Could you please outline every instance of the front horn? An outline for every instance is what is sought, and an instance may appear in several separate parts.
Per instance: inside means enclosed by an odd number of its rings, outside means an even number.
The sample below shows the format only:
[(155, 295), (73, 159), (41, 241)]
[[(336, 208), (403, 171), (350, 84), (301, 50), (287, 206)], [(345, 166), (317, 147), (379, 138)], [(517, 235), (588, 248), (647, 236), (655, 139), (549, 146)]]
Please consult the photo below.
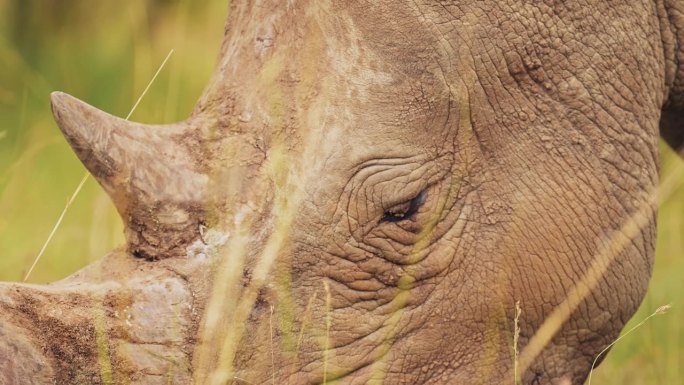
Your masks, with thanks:
[(206, 192), (209, 181), (207, 172), (201, 165), (202, 144), (197, 130), (188, 122), (166, 125), (148, 125), (131, 122), (105, 113), (65, 93), (55, 92), (51, 96), (53, 114), (59, 127), (83, 164), (111, 197), (124, 223), (128, 249), (133, 255), (151, 260), (186, 255), (186, 247), (200, 236), (199, 227), (204, 221)]

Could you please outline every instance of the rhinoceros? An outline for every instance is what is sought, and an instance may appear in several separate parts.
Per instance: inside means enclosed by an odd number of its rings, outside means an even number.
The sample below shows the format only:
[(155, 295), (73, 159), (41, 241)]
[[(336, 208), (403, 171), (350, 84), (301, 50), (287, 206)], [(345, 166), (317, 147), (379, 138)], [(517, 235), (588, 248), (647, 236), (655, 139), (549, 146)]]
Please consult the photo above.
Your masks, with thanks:
[(684, 3), (674, 0), (586, 1), (410, 1), (247, 0), (231, 2), (217, 69), (190, 118), (174, 125), (145, 125), (110, 116), (62, 92), (51, 95), (56, 122), (80, 159), (113, 200), (125, 224), (126, 246), (66, 279), (49, 285), (0, 284), (0, 384), (435, 384), (581, 384), (596, 358), (618, 335), (640, 303), (649, 279), (653, 260), (660, 134), (676, 149), (684, 139), (680, 118), (684, 103)]

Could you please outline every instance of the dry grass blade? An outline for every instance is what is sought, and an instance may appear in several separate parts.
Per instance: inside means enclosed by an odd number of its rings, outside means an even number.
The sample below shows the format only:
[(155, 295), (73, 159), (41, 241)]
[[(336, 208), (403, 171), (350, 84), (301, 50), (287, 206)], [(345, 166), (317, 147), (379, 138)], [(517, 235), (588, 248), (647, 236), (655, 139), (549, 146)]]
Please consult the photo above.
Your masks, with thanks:
[(125, 119), (125, 120), (129, 120), (132, 115), (137, 108), (140, 103), (149, 90), (151, 86), (155, 81), (158, 76), (174, 52), (172, 48), (155, 73), (152, 78), (148, 83), (146, 87), (141, 94)]
[(110, 356), (110, 349), (109, 345), (110, 341), (107, 329), (105, 309), (103, 304), (104, 296), (99, 297), (101, 298), (95, 298), (93, 305), (95, 314), (94, 314), (96, 341), (98, 356), (98, 362), (100, 369), (100, 380), (103, 385), (111, 385), (115, 383), (113, 379), (114, 373), (112, 367), (112, 362)]
[[(79, 183), (74, 192), (68, 200), (57, 221), (53, 227), (48, 237), (44, 243), (40, 251), (34, 260), (30, 268), (24, 277), (23, 282), (27, 281), (39, 261), (47, 248), (57, 230), (60, 226), (70, 206), (80, 192), (83, 186), (88, 179), (90, 174), (86, 172)], [(172, 48), (154, 75), (133, 106), (125, 119), (128, 120), (137, 108), (144, 96), (145, 96), (163, 68), (164, 68), (174, 51)]]
[(651, 314), (644, 319), (636, 325), (623, 334), (621, 336), (611, 343), (598, 353), (594, 360), (593, 360), (587, 383), (587, 385), (591, 385), (592, 377), (595, 366), (598, 359), (605, 353), (614, 345), (622, 339), (646, 323), (648, 320), (657, 315), (661, 315), (666, 314), (671, 307), (671, 305), (667, 304), (669, 305), (664, 305), (658, 308)]
[(324, 280), (323, 284), (326, 295), (325, 307), (326, 309), (325, 328), (326, 326), (325, 337), (324, 351), (323, 374), (323, 385), (328, 384), (328, 368), (330, 357), (331, 348), (330, 339), (330, 331), (332, 324), (332, 301), (330, 288), (328, 282)]
[(516, 301), (515, 307), (514, 330), (513, 340), (514, 366), (514, 385), (517, 385), (521, 383), (519, 376), (519, 372), (518, 368), (519, 362), (519, 345), (520, 327), (519, 323), (521, 314), (521, 310), (520, 301)]
[(42, 256), (57, 230), (61, 224), (63, 220), (68, 209), (73, 202), (77, 195), (78, 195), (89, 176), (87, 172), (81, 180), (76, 188), (74, 192), (68, 200), (56, 223), (52, 229), (48, 237), (44, 243), (40, 251), (27, 272), (23, 279), (24, 282), (26, 282)]
[(271, 350), (272, 384), (274, 385), (276, 384), (275, 375), (275, 359), (274, 357), (275, 353), (275, 349), (273, 339), (273, 322), (272, 324), (273, 317), (274, 307), (272, 304), (270, 307), (269, 325), (270, 337)]

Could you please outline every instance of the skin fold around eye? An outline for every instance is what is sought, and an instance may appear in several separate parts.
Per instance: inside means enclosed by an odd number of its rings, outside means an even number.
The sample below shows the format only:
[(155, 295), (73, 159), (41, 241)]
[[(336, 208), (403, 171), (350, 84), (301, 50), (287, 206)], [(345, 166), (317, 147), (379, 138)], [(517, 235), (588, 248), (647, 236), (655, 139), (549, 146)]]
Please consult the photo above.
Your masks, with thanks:
[(401, 204), (392, 208), (384, 213), (381, 222), (398, 222), (403, 220), (410, 219), (420, 208), (425, 203), (427, 195), (427, 191), (423, 190), (415, 197), (409, 201)]

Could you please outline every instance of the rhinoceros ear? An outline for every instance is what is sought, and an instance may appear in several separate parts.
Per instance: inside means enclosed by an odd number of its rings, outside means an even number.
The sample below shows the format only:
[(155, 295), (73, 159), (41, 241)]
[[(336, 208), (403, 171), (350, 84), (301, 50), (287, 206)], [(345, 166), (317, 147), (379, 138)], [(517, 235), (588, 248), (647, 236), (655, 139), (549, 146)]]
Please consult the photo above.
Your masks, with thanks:
[(148, 125), (130, 122), (105, 113), (67, 94), (56, 92), (51, 95), (53, 114), (61, 130), (81, 161), (111, 197), (124, 222), (130, 251), (136, 255), (151, 259), (155, 259), (184, 254), (186, 245), (197, 237), (199, 225), (203, 222), (203, 205), (208, 182), (207, 172), (201, 168), (201, 142), (198, 134), (191, 123), (185, 122), (169, 125)]

